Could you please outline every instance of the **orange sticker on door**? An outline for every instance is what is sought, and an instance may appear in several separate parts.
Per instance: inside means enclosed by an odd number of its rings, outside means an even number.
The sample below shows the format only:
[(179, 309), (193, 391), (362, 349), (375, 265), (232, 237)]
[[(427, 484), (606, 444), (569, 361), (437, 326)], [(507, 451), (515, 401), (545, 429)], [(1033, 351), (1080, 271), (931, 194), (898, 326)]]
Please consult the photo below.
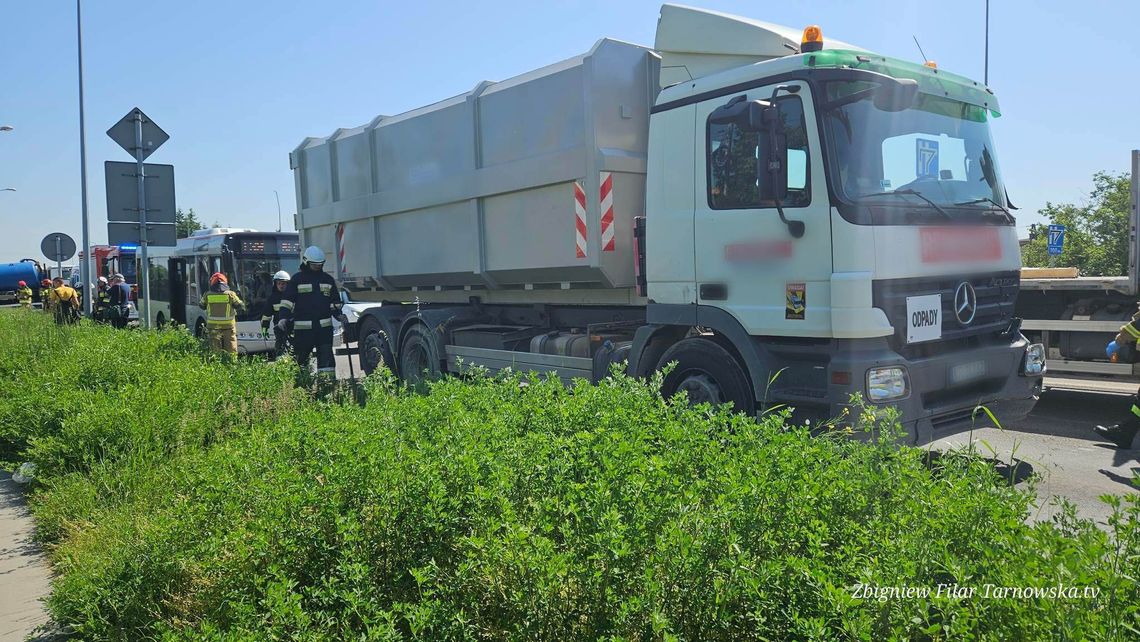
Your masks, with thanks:
[(801, 282), (799, 283), (786, 283), (786, 296), (785, 319), (794, 320), (802, 320), (805, 318), (806, 306), (806, 284)]

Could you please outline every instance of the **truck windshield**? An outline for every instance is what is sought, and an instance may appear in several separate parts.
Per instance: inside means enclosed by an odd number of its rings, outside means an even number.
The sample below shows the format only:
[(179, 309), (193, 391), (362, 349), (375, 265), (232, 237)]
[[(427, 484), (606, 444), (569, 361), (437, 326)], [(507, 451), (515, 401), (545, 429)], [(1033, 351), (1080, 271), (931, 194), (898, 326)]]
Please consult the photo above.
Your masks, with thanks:
[(921, 92), (911, 108), (891, 113), (876, 107), (869, 91), (875, 84), (865, 81), (843, 81), (826, 84), (828, 103), (835, 105), (823, 113), (823, 121), (833, 172), (834, 190), (848, 203), (905, 207), (911, 222), (914, 213), (928, 213), (933, 218), (969, 216), (993, 216), (998, 223), (1012, 220), (999, 210), (1007, 206), (988, 121), (990, 116), (985, 108)]

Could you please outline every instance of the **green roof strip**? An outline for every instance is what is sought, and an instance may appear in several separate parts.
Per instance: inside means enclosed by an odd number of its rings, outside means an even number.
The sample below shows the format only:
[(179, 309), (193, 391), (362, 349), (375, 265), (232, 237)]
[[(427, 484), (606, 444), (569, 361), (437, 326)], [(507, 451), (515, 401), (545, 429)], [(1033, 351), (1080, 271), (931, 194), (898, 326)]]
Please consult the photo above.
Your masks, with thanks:
[(836, 49), (825, 49), (821, 51), (804, 55), (804, 66), (815, 68), (847, 68), (868, 70), (901, 79), (912, 79), (918, 82), (920, 92), (940, 96), (985, 108), (996, 117), (1001, 115), (997, 97), (981, 83), (959, 75), (912, 62), (864, 52)]

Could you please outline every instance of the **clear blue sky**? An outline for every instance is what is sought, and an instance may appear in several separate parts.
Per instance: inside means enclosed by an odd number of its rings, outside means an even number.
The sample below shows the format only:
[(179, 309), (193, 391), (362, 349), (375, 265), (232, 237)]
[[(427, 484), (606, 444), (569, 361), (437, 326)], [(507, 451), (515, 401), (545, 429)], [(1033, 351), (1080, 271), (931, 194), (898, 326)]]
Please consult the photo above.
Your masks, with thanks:
[[(286, 229), (291, 229), (296, 197), (286, 155), (305, 137), (366, 123), (377, 114), (393, 114), (470, 90), (480, 79), (498, 80), (581, 53), (604, 35), (651, 46), (660, 2), (645, 1), (515, 2), (245, 1), (145, 2), (87, 0), (84, 17), (89, 199), (93, 243), (106, 240), (103, 161), (129, 159), (103, 132), (134, 106), (139, 106), (172, 136), (150, 161), (176, 165), (178, 206), (195, 209), (204, 222), (275, 230), (278, 218), (273, 190), (279, 191)], [(1140, 47), (1128, 28), (1140, 23), (1140, 3), (1096, 0), (1045, 2), (994, 0), (991, 15), (990, 83), (1001, 100), (1004, 115), (994, 124), (1001, 166), (1023, 230), (1046, 201), (1080, 201), (1096, 170), (1126, 171), (1131, 147), (1140, 147), (1138, 60)], [(17, 192), (0, 192), (0, 261), (37, 257), (40, 238), (58, 230), (79, 238), (80, 208), (74, 2), (6, 2), (0, 13), (0, 122), (16, 129), (0, 135), (0, 188), (15, 187)], [(984, 0), (936, 3), (895, 0), (772, 2), (689, 0), (693, 4), (797, 27), (818, 22), (825, 34), (888, 55), (918, 60), (912, 34), (943, 69), (982, 79)]]

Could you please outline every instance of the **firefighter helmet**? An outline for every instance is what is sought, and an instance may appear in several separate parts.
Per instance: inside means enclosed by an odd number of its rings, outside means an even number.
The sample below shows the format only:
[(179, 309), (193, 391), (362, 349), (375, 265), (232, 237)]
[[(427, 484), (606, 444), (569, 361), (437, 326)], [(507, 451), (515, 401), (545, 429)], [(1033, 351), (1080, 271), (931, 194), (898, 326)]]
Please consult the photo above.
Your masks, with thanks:
[(273, 276), (273, 281), (290, 281), (291, 277), (287, 271), (283, 270), (278, 270)]
[(310, 246), (304, 250), (301, 260), (302, 264), (318, 270), (322, 269), (326, 259), (322, 250), (316, 246)]
[(220, 272), (215, 272), (210, 278), (209, 284), (210, 283), (211, 287), (219, 282), (228, 284), (228, 280), (226, 276)]

